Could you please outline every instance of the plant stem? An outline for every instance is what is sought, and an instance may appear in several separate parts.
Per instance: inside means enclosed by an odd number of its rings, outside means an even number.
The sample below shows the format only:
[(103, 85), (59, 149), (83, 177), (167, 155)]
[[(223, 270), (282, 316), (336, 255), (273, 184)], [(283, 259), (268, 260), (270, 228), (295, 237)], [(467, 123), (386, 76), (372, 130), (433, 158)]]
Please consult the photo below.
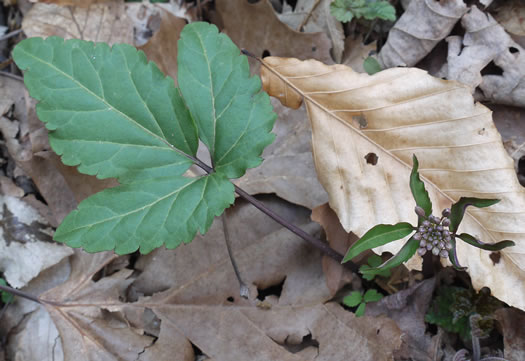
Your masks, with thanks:
[[(235, 190), (236, 193), (272, 219), (295, 234), (308, 242), (323, 253), (340, 263), (343, 261), (343, 255), (333, 249), (326, 243), (312, 236), (283, 218), (279, 215), (267, 207), (261, 202), (239, 187), (234, 184)], [(214, 172), (213, 168), (207, 165), (196, 157), (186, 155), (199, 167), (209, 174)], [(358, 271), (358, 266), (350, 261), (345, 263), (345, 266), (357, 274)]]
[(3, 291), (8, 292), (14, 295), (42, 304), (42, 301), (37, 297), (23, 291), (7, 286), (0, 285), (0, 291)]
[(236, 262), (231, 249), (230, 236), (227, 223), (227, 208), (221, 216), (222, 223), (223, 227), (223, 231), (226, 245), (229, 257), (240, 287), (240, 296), (248, 300), (249, 294), (249, 290), (248, 288), (242, 279)]

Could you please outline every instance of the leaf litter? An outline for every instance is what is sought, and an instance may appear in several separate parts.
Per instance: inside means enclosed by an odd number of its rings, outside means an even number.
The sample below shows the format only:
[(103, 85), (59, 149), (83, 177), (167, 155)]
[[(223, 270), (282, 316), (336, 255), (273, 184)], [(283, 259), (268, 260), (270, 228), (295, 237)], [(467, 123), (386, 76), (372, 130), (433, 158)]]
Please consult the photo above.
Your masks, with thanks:
[[(260, 218), (239, 200), (230, 213), (229, 222), (236, 231), (234, 248), (240, 253), (245, 268), (262, 266), (246, 274), (252, 285), (249, 301), (238, 298), (238, 286), (226, 257), (220, 222), (212, 227), (209, 241), (201, 238), (174, 252), (154, 252), (128, 264), (130, 258), (99, 258), (95, 255), (76, 254), (45, 270), (27, 285), (25, 290), (64, 302), (65, 295), (72, 295), (77, 305), (61, 309), (47, 305), (47, 309), (19, 298), (3, 317), (0, 334), (8, 337), (7, 360), (17, 355), (25, 359), (78, 359), (73, 352), (80, 347), (91, 352), (92, 359), (105, 359), (117, 353), (128, 355), (129, 359), (156, 360), (160, 359), (193, 360), (203, 351), (218, 360), (231, 358), (231, 348), (240, 347), (235, 359), (245, 359), (252, 352), (266, 356), (276, 351), (277, 359), (333, 359), (332, 351), (339, 351), (351, 344), (371, 343), (355, 359), (430, 358), (437, 339), (423, 330), (419, 343), (400, 334), (412, 331), (402, 318), (419, 320), (416, 329), (421, 330), (421, 316), (431, 291), (421, 293), (422, 298), (409, 296), (398, 308), (398, 317), (387, 305), (367, 305), (367, 313), (377, 309), (378, 318), (355, 318), (336, 303), (340, 294), (349, 287), (358, 289), (364, 286), (338, 264), (324, 257), (303, 252), (305, 263), (312, 262), (315, 267), (292, 263), (275, 255), (252, 259), (245, 254), (257, 243), (265, 243), (267, 239), (289, 240), (290, 235)], [(268, 162), (253, 170), (261, 173), (240, 178), (239, 182), (252, 193), (275, 193), (281, 198), (311, 209), (326, 202), (326, 198), (315, 177), (309, 143), (310, 132), (304, 111), (298, 114), (278, 105), (277, 142), (264, 155)], [(16, 168), (34, 180), (40, 194), (27, 194), (9, 177), (3, 180), (2, 190), (9, 189), (25, 202), (37, 207), (51, 225), (55, 226), (84, 197), (113, 184), (106, 184), (62, 165), (49, 150), (46, 134), (29, 105), (29, 122), (21, 119), (20, 131), (32, 140), (17, 139), (14, 144), (21, 144), (11, 157), (16, 158), (21, 149), (29, 149), (29, 166), (22, 168), (18, 159)], [(237, 3), (225, 5), (218, 0), (217, 11), (234, 41), (257, 54), (317, 58), (329, 64), (333, 62), (329, 50), (335, 43), (330, 34), (303, 34), (288, 30), (279, 34), (280, 23), (271, 17), (265, 0), (251, 5)], [(130, 44), (143, 45), (149, 58), (158, 61), (163, 71), (172, 75), (176, 73), (176, 48), (173, 44), (178, 37), (180, 20), (161, 11), (152, 11), (137, 26), (136, 15), (121, 34)], [(504, 309), (497, 312), (511, 316), (499, 316), (507, 359), (520, 361), (523, 348), (518, 330), (521, 312), (515, 309)], [(50, 14), (63, 14), (69, 22), (56, 24), (44, 18), (43, 30), (31, 23), (27, 26), (27, 34), (59, 35), (63, 26), (78, 37), (78, 28), (65, 8)], [(320, 231), (308, 221), (308, 211), (266, 195), (264, 200), (299, 224), (307, 225), (311, 231)], [(345, 58), (365, 59), (376, 46), (353, 50), (364, 45), (357, 39), (345, 49)], [(327, 236), (331, 245), (343, 253), (354, 238), (342, 229), (340, 246), (335, 241), (338, 237)], [(270, 25), (264, 33), (259, 25), (250, 27), (240, 21), (243, 17), (257, 21), (261, 12)], [(281, 172), (292, 177), (293, 192), (275, 178)], [(98, 19), (100, 12), (95, 9), (85, 18), (80, 8), (75, 8), (78, 19)], [(282, 283), (282, 293), (257, 297)], [(133, 340), (134, 349), (125, 352), (121, 347), (124, 340)], [(356, 115), (354, 123), (368, 128), (368, 120)], [(86, 21), (87, 27), (81, 31), (91, 37), (94, 22)], [(297, 174), (307, 174), (308, 185), (302, 188)], [(217, 329), (226, 330), (228, 342), (217, 336)], [(425, 41), (417, 40), (426, 45), (418, 57), (425, 56), (431, 47)], [(288, 158), (290, 166), (279, 167), (279, 157)], [(131, 36), (134, 28), (145, 36), (141, 40)], [(324, 222), (328, 236), (336, 226)], [(417, 282), (406, 294), (424, 288)], [(198, 265), (194, 273), (185, 271), (188, 266)], [(433, 23), (425, 14), (419, 22)], [(357, 59), (351, 63), (356, 71), (360, 64)], [(275, 258), (275, 262), (266, 270), (266, 262)], [(71, 271), (70, 283), (61, 284)], [(250, 241), (242, 239), (258, 230)], [(315, 51), (311, 46), (312, 39), (318, 40)], [(254, 4), (261, 10), (254, 17)], [(71, 283), (76, 283), (79, 290), (71, 290)], [(300, 248), (306, 246), (298, 241), (293, 244)], [(110, 22), (112, 11), (104, 12)], [(432, 1), (424, 1), (427, 6), (437, 5)], [(415, 351), (414, 344), (426, 346)], [(252, 340), (265, 340), (254, 346)], [(308, 189), (316, 189), (309, 198)], [(94, 276), (80, 277), (79, 272)], [(449, 34), (443, 31), (438, 40)], [(67, 339), (69, 346), (64, 347), (63, 339)], [(173, 39), (168, 35), (173, 26)], [(102, 26), (100, 34), (108, 34)], [(272, 34), (265, 39), (260, 34)], [(102, 307), (92, 307), (97, 301)], [(41, 293), (54, 286), (53, 291)]]

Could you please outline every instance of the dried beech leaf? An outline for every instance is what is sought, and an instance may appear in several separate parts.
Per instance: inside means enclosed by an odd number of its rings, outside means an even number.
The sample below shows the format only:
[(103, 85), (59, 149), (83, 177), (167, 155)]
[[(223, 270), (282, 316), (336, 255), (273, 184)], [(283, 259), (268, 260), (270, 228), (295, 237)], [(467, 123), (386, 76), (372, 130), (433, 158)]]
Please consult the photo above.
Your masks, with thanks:
[[(458, 242), (458, 256), (461, 264), (467, 266), (475, 288), (489, 286), (495, 296), (516, 307), (525, 308), (525, 301), (521, 295), (525, 292), (525, 191), (517, 180), (512, 161), (505, 151), (488, 109), (482, 105), (474, 102), (468, 88), (458, 83), (435, 78), (418, 69), (389, 69), (371, 76), (356, 73), (342, 65), (329, 66), (314, 60), (300, 61), (296, 59), (269, 57), (264, 60), (267, 67), (262, 68), (263, 86), (269, 94), (279, 98), (283, 104), (297, 109), (304, 98), (312, 126), (314, 158), (319, 179), (329, 194), (331, 208), (337, 213), (345, 230), (355, 232), (359, 237), (376, 224), (392, 224), (403, 221), (416, 224), (415, 204), (409, 189), (409, 181), (413, 153), (419, 158), (419, 171), (429, 193), (435, 213), (450, 206), (462, 196), (502, 199), (500, 203), (488, 208), (467, 210), (459, 231), (477, 236), (486, 243), (493, 243), (506, 239), (515, 240), (516, 246), (502, 250), (500, 263), (492, 263), (489, 252), (478, 250), (462, 242)], [(375, 250), (379, 252), (388, 251), (396, 253), (405, 241), (397, 241)], [(412, 268), (419, 268), (422, 259), (415, 257), (407, 265)], [(367, 126), (362, 129), (363, 117)]]
[(412, 66), (425, 57), (434, 47), (440, 41), (448, 35), (456, 23), (468, 9), (463, 0), (438, 1), (432, 0), (420, 0), (418, 1), (411, 1), (407, 9), (395, 24), (389, 33), (387, 41), (381, 50), (378, 59), (384, 68), (388, 68), (398, 66)]

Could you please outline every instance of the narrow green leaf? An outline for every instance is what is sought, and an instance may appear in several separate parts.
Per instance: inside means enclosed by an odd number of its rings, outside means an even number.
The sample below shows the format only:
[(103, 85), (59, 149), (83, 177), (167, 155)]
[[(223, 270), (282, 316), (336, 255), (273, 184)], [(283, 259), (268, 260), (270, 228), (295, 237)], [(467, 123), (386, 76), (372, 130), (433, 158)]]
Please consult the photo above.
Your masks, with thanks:
[(507, 247), (515, 246), (515, 242), (508, 240), (501, 241), (494, 244), (490, 244), (484, 243), (477, 239), (471, 235), (466, 233), (462, 233), (462, 234), (455, 236), (461, 239), (465, 242), (471, 245), (484, 250), (493, 251), (499, 251)]
[[(427, 217), (432, 214), (432, 204), (430, 199), (428, 193), (425, 188), (424, 182), (421, 181), (418, 171), (419, 164), (417, 158), (414, 153), (413, 158), (413, 166), (410, 177), (410, 188), (413, 196), (415, 200), (417, 206), (422, 207)], [(419, 216), (420, 221), (423, 219)]]
[(216, 26), (207, 23), (197, 22), (186, 26), (183, 30), (178, 45), (178, 81), (181, 91), (199, 130), (199, 136), (209, 150), (212, 157), (215, 170), (224, 174), (229, 178), (241, 177), (247, 169), (258, 166), (262, 160), (260, 156), (264, 148), (274, 140), (275, 136), (270, 133), (276, 117), (267, 94), (261, 90), (261, 80), (256, 76), (251, 77), (247, 59), (225, 34), (219, 34)]
[(355, 316), (358, 317), (362, 317), (364, 315), (366, 307), (366, 303), (362, 302), (358, 307), (355, 313)]
[[(1, 297), (1, 299), (4, 304), (8, 304), (9, 303), (13, 300), (14, 297), (15, 296), (10, 293), (5, 291), (0, 291)], [(0, 278), (0, 285), (7, 286), (7, 282), (2, 278)]]
[(381, 265), (375, 268), (371, 268), (367, 270), (359, 270), (363, 274), (377, 274), (381, 272), (398, 266), (410, 259), (415, 253), (419, 247), (419, 241), (411, 237), (405, 244), (398, 253), (389, 259)]
[(368, 290), (367, 290), (363, 297), (363, 301), (366, 303), (372, 302), (376, 302), (382, 299), (383, 297), (383, 295), (377, 292), (378, 291), (374, 289), (370, 289)]
[(343, 302), (346, 306), (350, 307), (354, 307), (361, 303), (362, 299), (362, 293), (358, 291), (352, 291), (351, 293), (343, 298)]
[(469, 197), (461, 197), (458, 202), (452, 205), (451, 209), (450, 220), (450, 224), (449, 228), (451, 232), (456, 232), (461, 222), (464, 215), (465, 211), (468, 206), (474, 206), (478, 208), (488, 207), (497, 203), (501, 200), (497, 199), (484, 199)]
[(218, 215), (235, 200), (233, 186), (223, 175), (215, 173), (208, 176), (196, 178), (177, 177), (159, 178), (128, 184), (105, 190), (90, 197), (80, 203), (79, 207), (65, 218), (55, 235), (55, 239), (72, 247), (82, 247), (88, 252), (96, 252), (115, 249), (116, 254), (125, 254), (133, 252), (140, 248), (141, 253), (147, 253), (164, 244), (169, 249), (177, 247), (181, 242), (191, 242), (198, 229), (202, 235), (207, 231), (213, 221), (213, 217)]
[(452, 247), (449, 251), (449, 259), (452, 264), (457, 270), (461, 270), (461, 271), (466, 269), (466, 267), (462, 267), (459, 263), (459, 260), (457, 256), (456, 243), (455, 237), (451, 237), (450, 244), (451, 242)]
[(24, 81), (32, 97), (40, 101), (37, 106), (37, 114), (50, 131), (50, 145), (66, 165), (77, 166), (80, 172), (103, 178), (116, 177), (121, 184), (139, 179), (181, 175), (191, 166), (192, 161), (183, 154), (195, 155), (198, 147), (197, 130), (172, 79), (163, 75), (154, 63), (148, 63), (144, 53), (127, 44), (117, 44), (111, 48), (106, 44), (50, 37), (45, 40), (40, 38), (27, 39), (18, 44), (13, 52), (14, 61), (24, 71)]
[(372, 75), (381, 71), (382, 70), (381, 66), (377, 60), (374, 57), (370, 56), (364, 60), (363, 65), (365, 71), (370, 75)]
[(349, 249), (342, 262), (343, 263), (350, 260), (365, 250), (372, 249), (403, 238), (407, 236), (414, 231), (412, 225), (405, 222), (394, 225), (389, 225), (381, 224), (375, 226), (366, 233), (351, 247)]

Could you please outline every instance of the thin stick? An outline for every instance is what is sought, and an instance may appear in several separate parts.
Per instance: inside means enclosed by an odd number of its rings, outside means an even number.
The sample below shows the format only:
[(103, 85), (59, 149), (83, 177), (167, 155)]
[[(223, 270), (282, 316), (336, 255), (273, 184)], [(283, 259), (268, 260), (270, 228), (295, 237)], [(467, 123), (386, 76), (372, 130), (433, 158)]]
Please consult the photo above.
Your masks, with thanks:
[(1, 71), (0, 70), (0, 75), (3, 76), (11, 78), (16, 80), (23, 81), (23, 78), (20, 76), (15, 75), (7, 72)]
[(227, 210), (225, 210), (221, 217), (223, 228), (224, 237), (229, 257), (240, 287), (240, 296), (248, 300), (249, 294), (249, 289), (245, 283), (242, 279), (236, 262), (231, 248), (230, 235), (228, 228), (227, 215)]
[(42, 304), (42, 301), (37, 297), (23, 291), (7, 286), (0, 285), (0, 291), (3, 291), (8, 292), (16, 296), (18, 296), (32, 301), (37, 303)]
[(0, 37), (0, 41), (3, 41), (15, 36), (23, 31), (22, 29), (18, 29), (11, 32)]
[(296, 30), (300, 32), (306, 23), (307, 23), (311, 16), (313, 12), (319, 4), (320, 2), (320, 0), (316, 0), (315, 2), (309, 11), (307, 15), (303, 20)]

